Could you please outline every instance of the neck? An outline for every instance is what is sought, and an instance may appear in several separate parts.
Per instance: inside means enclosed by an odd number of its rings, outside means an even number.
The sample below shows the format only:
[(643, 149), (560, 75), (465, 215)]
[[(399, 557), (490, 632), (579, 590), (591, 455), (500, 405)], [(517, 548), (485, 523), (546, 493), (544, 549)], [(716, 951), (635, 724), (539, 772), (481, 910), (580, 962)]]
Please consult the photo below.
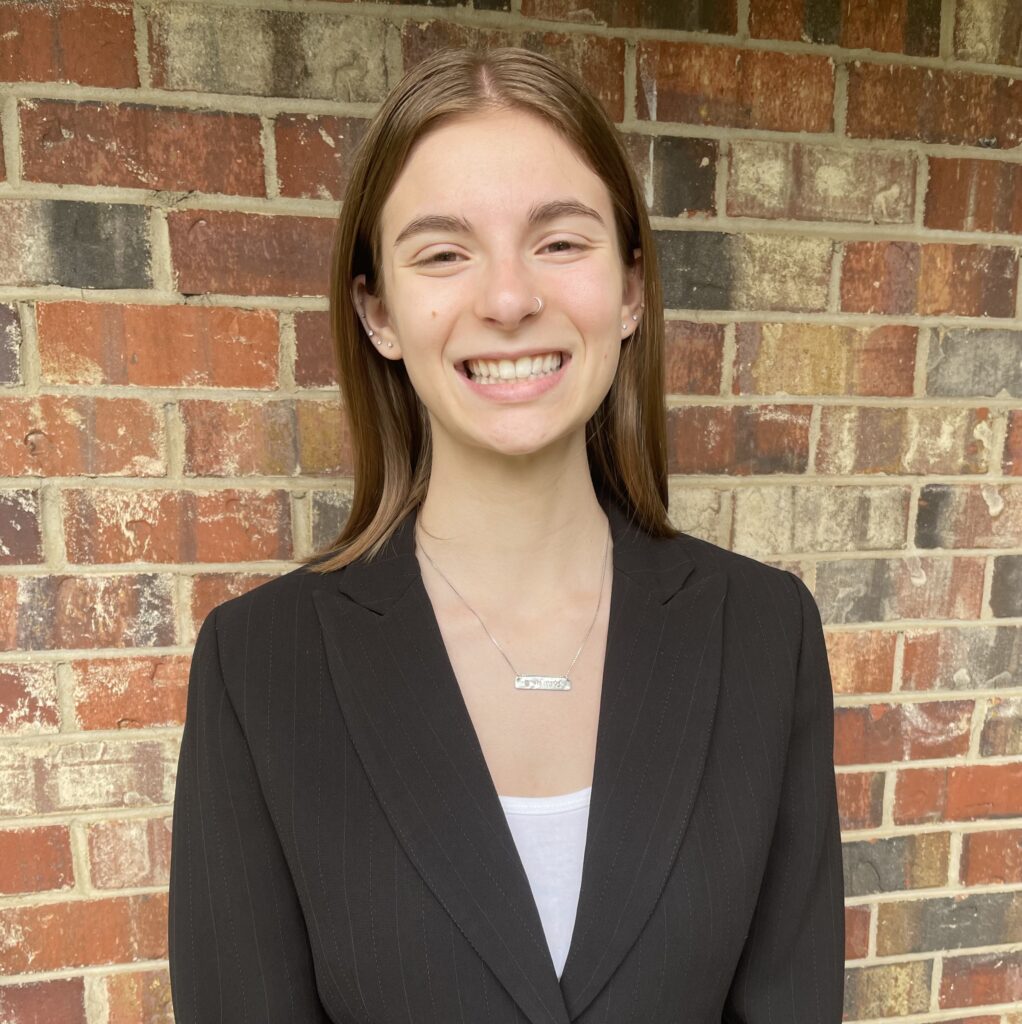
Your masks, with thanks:
[(564, 607), (566, 602), (598, 594), (604, 582), (600, 571), (608, 541), (609, 524), (594, 489), (587, 464), (578, 472), (563, 471), (540, 479), (527, 475), (456, 478), (434, 467), (427, 495), (417, 514), (416, 539), (420, 564), (433, 571), (429, 558), (469, 604), (483, 604), (488, 608), (529, 609), (531, 614), (542, 615)]

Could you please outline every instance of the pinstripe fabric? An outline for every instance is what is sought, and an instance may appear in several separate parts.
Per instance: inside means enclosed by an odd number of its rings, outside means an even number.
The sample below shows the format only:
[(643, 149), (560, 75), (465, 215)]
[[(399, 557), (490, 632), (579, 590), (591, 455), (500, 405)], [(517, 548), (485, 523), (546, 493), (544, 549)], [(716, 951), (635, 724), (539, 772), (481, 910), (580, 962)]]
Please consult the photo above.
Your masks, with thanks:
[(557, 979), (534, 901), (418, 571), (410, 515), (378, 559), (322, 576), (298, 569), (219, 606), (203, 621), (194, 652), (175, 796), (168, 938), (175, 1015), (179, 1024), (279, 1022), (506, 1024), (837, 1024), (841, 1019), (844, 937), (840, 851), (832, 754), (832, 691), (820, 616), (810, 591), (796, 576), (690, 536), (655, 540), (631, 524), (615, 504), (604, 502), (613, 534), (614, 575), (589, 824), (575, 932), (562, 976)]

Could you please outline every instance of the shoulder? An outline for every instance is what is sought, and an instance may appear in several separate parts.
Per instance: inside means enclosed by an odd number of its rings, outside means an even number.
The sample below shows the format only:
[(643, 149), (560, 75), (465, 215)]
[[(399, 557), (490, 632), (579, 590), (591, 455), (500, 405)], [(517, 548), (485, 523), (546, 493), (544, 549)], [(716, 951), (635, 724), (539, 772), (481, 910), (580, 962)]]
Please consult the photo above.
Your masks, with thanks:
[(753, 618), (759, 621), (772, 621), (781, 634), (789, 638), (794, 649), (798, 649), (806, 616), (814, 616), (819, 622), (819, 614), (813, 594), (803, 580), (794, 572), (686, 533), (680, 533), (672, 542), (695, 566), (695, 581), (704, 576), (723, 574), (727, 582), (726, 607), (731, 618), (739, 620)]
[(311, 568), (321, 559), (317, 559), (312, 563), (300, 565), (262, 582), (242, 593), (220, 602), (209, 611), (207, 618), (215, 618), (220, 630), (232, 632), (243, 625), (246, 631), (268, 628), (273, 621), (306, 609), (312, 610), (312, 595), (315, 590), (336, 585), (337, 572), (320, 573)]

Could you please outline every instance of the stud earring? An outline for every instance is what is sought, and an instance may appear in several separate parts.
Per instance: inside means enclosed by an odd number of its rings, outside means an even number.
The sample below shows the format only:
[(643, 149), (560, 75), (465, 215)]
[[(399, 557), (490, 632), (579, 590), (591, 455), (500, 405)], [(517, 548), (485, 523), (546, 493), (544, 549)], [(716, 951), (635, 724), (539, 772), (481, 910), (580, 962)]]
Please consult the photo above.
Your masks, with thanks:
[[(365, 314), (363, 313), (358, 314), (362, 317), (366, 331), (371, 338), (374, 334), (374, 331), (368, 327), (368, 325), (365, 321)], [(388, 341), (387, 346), (388, 348), (392, 348), (393, 344)], [(375, 343), (380, 346), (382, 343), (378, 338)]]

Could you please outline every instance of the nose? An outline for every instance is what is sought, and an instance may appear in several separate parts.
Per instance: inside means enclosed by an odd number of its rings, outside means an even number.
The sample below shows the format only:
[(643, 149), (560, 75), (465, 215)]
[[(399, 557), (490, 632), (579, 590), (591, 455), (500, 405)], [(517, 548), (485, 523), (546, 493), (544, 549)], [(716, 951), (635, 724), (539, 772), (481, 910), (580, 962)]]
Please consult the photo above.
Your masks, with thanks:
[(480, 275), (478, 296), (476, 302), (476, 314), (483, 320), (495, 326), (511, 330), (518, 327), (539, 308), (540, 290), (533, 279), (533, 275), (516, 255), (492, 261), (487, 271)]

